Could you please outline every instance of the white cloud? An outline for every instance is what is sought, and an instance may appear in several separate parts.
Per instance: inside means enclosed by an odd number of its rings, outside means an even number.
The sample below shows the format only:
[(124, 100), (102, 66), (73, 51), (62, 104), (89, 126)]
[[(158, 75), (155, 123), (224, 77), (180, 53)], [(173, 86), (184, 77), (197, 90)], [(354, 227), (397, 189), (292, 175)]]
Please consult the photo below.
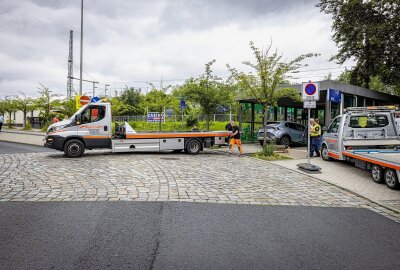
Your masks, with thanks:
[[(105, 1), (85, 2), (84, 37), (84, 78), (100, 81), (99, 88), (103, 90), (105, 82), (111, 84), (111, 88), (118, 90), (126, 85), (143, 86), (145, 81), (157, 81), (162, 78), (166, 83), (177, 83), (191, 76), (197, 76), (203, 72), (205, 63), (213, 59), (218, 60), (213, 69), (216, 75), (227, 76), (226, 62), (241, 69), (241, 61), (253, 59), (248, 44), (251, 39), (260, 47), (265, 46), (272, 39), (274, 47), (288, 59), (310, 52), (321, 53), (321, 57), (310, 60), (308, 69), (320, 69), (338, 66), (328, 60), (337, 50), (331, 39), (330, 26), (331, 20), (328, 16), (321, 14), (312, 1), (282, 1), (280, 5), (275, 1), (247, 1), (201, 1), (202, 5), (184, 1)], [(0, 97), (16, 93), (22, 90), (28, 94), (36, 94), (39, 81), (56, 92), (65, 95), (66, 87), (69, 29), (74, 29), (74, 76), (79, 78), (79, 57), (80, 1), (24, 1), (1, 3), (0, 34), (3, 40), (0, 44)], [(322, 79), (323, 74), (328, 74), (329, 70), (305, 73), (313, 80)], [(92, 84), (84, 82), (84, 93), (92, 90)], [(334, 69), (334, 76), (340, 70)], [(307, 80), (305, 76), (298, 81)], [(75, 81), (76, 88), (80, 85)]]

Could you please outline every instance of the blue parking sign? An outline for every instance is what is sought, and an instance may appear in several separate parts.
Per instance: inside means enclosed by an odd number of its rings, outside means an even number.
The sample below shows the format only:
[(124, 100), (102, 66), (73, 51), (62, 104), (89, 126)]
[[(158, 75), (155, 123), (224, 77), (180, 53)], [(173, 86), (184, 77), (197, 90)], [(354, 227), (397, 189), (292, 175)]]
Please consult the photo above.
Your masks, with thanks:
[(180, 100), (180, 107), (181, 109), (185, 109), (186, 107), (186, 101), (184, 100)]

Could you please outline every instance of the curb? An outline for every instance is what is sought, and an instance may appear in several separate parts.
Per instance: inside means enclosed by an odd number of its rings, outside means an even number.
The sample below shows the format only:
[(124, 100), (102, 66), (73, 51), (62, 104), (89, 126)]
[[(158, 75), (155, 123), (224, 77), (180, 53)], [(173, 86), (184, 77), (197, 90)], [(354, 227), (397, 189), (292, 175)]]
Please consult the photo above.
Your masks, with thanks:
[(45, 133), (39, 133), (33, 132), (17, 131), (19, 130), (15, 131), (3, 130), (1, 132), (12, 134), (17, 134), (28, 135), (41, 136), (45, 136)]

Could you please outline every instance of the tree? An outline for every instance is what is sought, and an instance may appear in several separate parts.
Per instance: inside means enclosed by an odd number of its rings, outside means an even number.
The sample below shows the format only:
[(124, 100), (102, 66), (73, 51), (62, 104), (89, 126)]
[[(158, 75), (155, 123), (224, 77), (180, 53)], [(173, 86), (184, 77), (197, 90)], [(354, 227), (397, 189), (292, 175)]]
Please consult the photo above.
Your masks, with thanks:
[(216, 112), (217, 108), (220, 106), (229, 106), (233, 101), (233, 96), (231, 93), (232, 88), (227, 84), (223, 83), (221, 78), (213, 75), (211, 67), (215, 62), (215, 60), (212, 60), (205, 65), (205, 73), (197, 78), (191, 78), (187, 80), (181, 88), (181, 93), (193, 102), (198, 103), (201, 107), (203, 112), (206, 116), (206, 129), (209, 130), (209, 124), (211, 115)]
[(370, 88), (371, 78), (378, 76), (383, 83), (387, 85), (392, 89), (400, 89), (400, 48), (399, 44), (400, 38), (400, 4), (398, 0), (369, 0), (371, 1), (357, 0), (340, 1), (334, 0), (320, 0), (317, 6), (323, 12), (332, 16), (333, 22), (332, 28), (333, 32), (333, 39), (339, 48), (338, 53), (330, 60), (336, 60), (339, 65), (350, 59), (355, 59), (356, 65), (351, 71), (350, 83), (363, 87)]
[(69, 98), (61, 102), (62, 113), (67, 116), (70, 117), (77, 111), (76, 106), (76, 100), (73, 98)]
[(15, 99), (11, 99), (7, 97), (2, 103), (3, 111), (9, 115), (7, 124), (10, 129), (12, 126), (12, 114), (18, 110), (17, 108), (18, 106)]
[[(268, 126), (267, 125), (269, 106), (276, 106), (280, 98), (285, 97), (293, 98), (292, 99), (300, 102), (300, 96), (297, 90), (289, 87), (280, 87), (290, 77), (287, 73), (295, 71), (301, 67), (302, 67), (301, 63), (304, 59), (318, 55), (310, 53), (300, 56), (286, 63), (281, 61), (282, 59), (282, 55), (278, 55), (277, 51), (271, 52), (272, 43), (265, 49), (260, 49), (254, 46), (254, 42), (250, 41), (250, 47), (256, 60), (255, 62), (245, 61), (242, 63), (253, 71), (248, 73), (240, 72), (238, 70), (227, 65), (228, 68), (231, 73), (231, 79), (235, 81), (241, 90), (241, 94), (243, 98), (252, 98), (255, 102), (263, 104), (264, 110), (264, 127)], [(266, 145), (266, 132), (264, 132), (264, 145)]]
[(57, 100), (52, 100), (52, 98), (56, 96), (55, 94), (51, 94), (51, 91), (46, 87), (42, 84), (41, 83), (39, 89), (40, 97), (35, 100), (35, 104), (36, 108), (40, 110), (40, 113), (45, 123), (46, 124), (50, 123), (51, 119), (51, 113), (50, 115), (51, 109), (52, 107), (61, 105), (59, 104), (61, 103)]
[(133, 115), (140, 115), (144, 113), (144, 108), (143, 104), (144, 100), (144, 96), (142, 94), (140, 89), (136, 89), (133, 87), (127, 88), (129, 87), (125, 88), (121, 95), (120, 99), (126, 106), (124, 106), (124, 113), (130, 114)]
[(20, 95), (16, 95), (15, 98), (15, 102), (18, 110), (22, 111), (23, 113), (23, 126), (24, 130), (26, 127), (26, 123), (27, 115), (28, 111), (30, 111), (34, 110), (36, 106), (35, 107), (34, 101), (33, 99), (28, 97), (22, 92), (20, 92)]
[[(148, 111), (158, 112), (161, 116), (164, 112), (164, 110), (170, 106), (174, 101), (174, 100), (171, 95), (167, 95), (167, 90), (171, 87), (167, 87), (160, 90), (156, 89), (153, 85), (149, 84), (154, 88), (148, 93), (147, 93), (145, 101), (145, 105), (147, 106)], [(159, 131), (161, 131), (161, 126), (162, 121), (160, 116), (159, 127)]]

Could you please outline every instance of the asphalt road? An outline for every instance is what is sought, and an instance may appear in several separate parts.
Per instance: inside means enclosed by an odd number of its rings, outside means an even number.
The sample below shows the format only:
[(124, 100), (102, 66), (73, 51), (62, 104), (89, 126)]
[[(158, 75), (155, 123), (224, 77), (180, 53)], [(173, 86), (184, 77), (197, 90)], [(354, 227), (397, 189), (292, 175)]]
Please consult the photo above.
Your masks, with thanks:
[(204, 269), (400, 269), (400, 228), (399, 224), (369, 210), (352, 208), (326, 208), (293, 206), (265, 206), (163, 202), (1, 202), (0, 206), (0, 269)]
[(8, 154), (23, 153), (42, 152), (46, 152), (55, 151), (55, 150), (47, 148), (40, 146), (24, 144), (10, 142), (0, 141), (0, 154)]

